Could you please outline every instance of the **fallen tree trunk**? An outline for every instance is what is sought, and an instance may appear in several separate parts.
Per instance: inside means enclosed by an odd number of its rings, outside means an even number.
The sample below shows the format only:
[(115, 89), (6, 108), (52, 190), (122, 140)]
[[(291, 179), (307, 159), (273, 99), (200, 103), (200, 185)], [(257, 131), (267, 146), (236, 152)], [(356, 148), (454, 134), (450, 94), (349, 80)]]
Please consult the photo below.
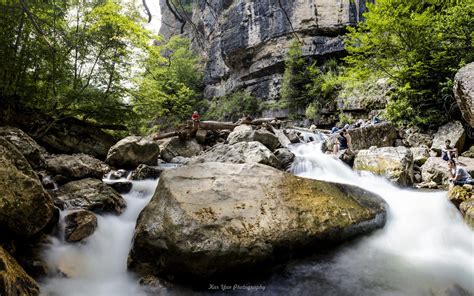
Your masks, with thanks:
[(223, 130), (225, 129), (232, 130), (238, 125), (231, 122), (227, 122), (209, 121), (201, 121), (203, 122), (199, 122), (199, 129), (212, 130)]

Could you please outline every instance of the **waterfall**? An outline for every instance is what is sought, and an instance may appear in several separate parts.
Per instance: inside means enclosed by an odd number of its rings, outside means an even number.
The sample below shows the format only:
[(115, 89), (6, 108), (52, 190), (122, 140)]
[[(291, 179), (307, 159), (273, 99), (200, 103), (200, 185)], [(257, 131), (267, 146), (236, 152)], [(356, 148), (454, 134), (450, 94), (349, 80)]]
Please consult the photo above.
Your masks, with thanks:
[(459, 212), (448, 199), (446, 191), (425, 192), (399, 188), (380, 177), (354, 171), (340, 161), (322, 152), (320, 144), (313, 142), (291, 147), (296, 156), (292, 171), (297, 175), (308, 178), (351, 184), (373, 192), (383, 197), (389, 206), (386, 226), (382, 229), (344, 245), (331, 254), (293, 264), (286, 268), (285, 275), (276, 275), (267, 283), (269, 292), (302, 293), (312, 291), (317, 295), (472, 295), (474, 291), (474, 239), (473, 232), (464, 222)]
[(115, 296), (146, 295), (138, 283), (137, 279), (127, 272), (127, 259), (137, 218), (140, 212), (152, 197), (157, 184), (157, 180), (145, 180), (143, 181), (133, 181), (132, 192), (122, 195), (128, 204), (125, 210), (120, 216), (110, 215), (97, 215), (98, 227), (92, 236), (84, 243), (67, 243), (61, 238), (54, 238), (52, 244), (45, 252), (46, 259), (51, 270), (58, 269), (67, 274), (67, 277), (60, 274), (55, 274), (45, 280), (40, 287), (45, 295), (58, 296), (83, 296), (87, 295), (102, 296)]

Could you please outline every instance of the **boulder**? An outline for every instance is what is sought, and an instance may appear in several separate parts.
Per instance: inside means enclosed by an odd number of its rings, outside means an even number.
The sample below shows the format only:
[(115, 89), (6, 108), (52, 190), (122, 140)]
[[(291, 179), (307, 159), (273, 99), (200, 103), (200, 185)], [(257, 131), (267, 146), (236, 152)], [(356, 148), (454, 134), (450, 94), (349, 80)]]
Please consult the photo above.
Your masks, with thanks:
[(93, 234), (96, 229), (98, 224), (96, 216), (92, 212), (84, 210), (78, 210), (80, 211), (73, 212), (66, 215), (64, 219), (65, 225), (65, 237), (66, 241), (71, 242), (78, 242), (83, 240)]
[(109, 165), (89, 155), (83, 154), (75, 154), (73, 155), (53, 155), (47, 158), (46, 161), (47, 170), (54, 175), (60, 175), (69, 181), (87, 178), (94, 178), (101, 179), (106, 172), (110, 171)]
[(373, 146), (382, 147), (393, 146), (394, 143), (397, 137), (397, 132), (396, 127), (392, 124), (388, 122), (384, 122), (382, 123), (369, 125), (364, 127), (351, 129), (349, 131), (352, 141), (353, 150), (357, 150), (368, 149)]
[(469, 64), (468, 64), (459, 70), (456, 74), (454, 80), (454, 84), (453, 91), (457, 102), (464, 118), (471, 127), (474, 127), (474, 107), (473, 103), (474, 97), (474, 62)]
[(160, 150), (158, 143), (149, 138), (147, 138), (136, 136), (130, 136), (121, 140), (111, 147), (107, 155), (106, 163), (116, 167), (134, 168), (141, 164), (156, 165), (158, 160)]
[(40, 289), (38, 283), (26, 273), (22, 267), (17, 263), (15, 259), (0, 246), (0, 295), (10, 296), (31, 296), (40, 294)]
[(66, 209), (86, 209), (98, 213), (109, 212), (119, 214), (126, 208), (126, 201), (113, 189), (98, 179), (87, 178), (87, 179), (69, 182), (60, 188), (55, 193), (57, 198), (65, 202)]
[(36, 234), (46, 226), (53, 216), (53, 200), (49, 194), (44, 190), (40, 181), (25, 158), (15, 146), (3, 138), (0, 138), (0, 232), (3, 238), (5, 233), (20, 237), (27, 237)]
[(404, 135), (403, 144), (408, 147), (418, 147), (423, 145), (431, 148), (433, 140), (433, 136), (429, 135), (430, 134), (421, 133), (418, 129), (414, 128), (408, 128), (404, 133)]
[(225, 144), (218, 144), (213, 147), (200, 156), (193, 158), (190, 161), (186, 162), (190, 164), (197, 163), (212, 162), (235, 163), (258, 163), (268, 165), (276, 168), (280, 168), (281, 164), (279, 160), (269, 149), (259, 142), (239, 142), (233, 145)]
[(466, 137), (466, 133), (463, 126), (461, 122), (457, 121), (452, 121), (440, 127), (434, 136), (433, 141), (431, 148), (432, 150), (437, 152), (438, 156), (441, 155), (441, 148), (445, 146), (445, 141), (449, 139), (452, 146), (458, 149), (458, 152), (462, 152), (465, 144)]
[(474, 145), (471, 145), (468, 150), (462, 153), (461, 155), (464, 157), (470, 158), (474, 158)]
[(256, 141), (261, 143), (265, 146), (272, 151), (276, 149), (276, 148), (280, 146), (280, 141), (277, 136), (265, 129), (260, 129), (254, 130), (251, 126), (247, 125), (240, 125), (235, 128), (229, 135), (227, 139), (229, 144), (234, 144), (240, 142), (252, 142)]
[(384, 176), (391, 181), (402, 186), (409, 186), (413, 184), (414, 175), (413, 168), (413, 155), (410, 149), (403, 147), (386, 147), (378, 148), (372, 147), (372, 149), (359, 151), (354, 161), (354, 169), (357, 170), (369, 171), (375, 174)]
[(159, 177), (163, 169), (155, 166), (154, 167), (143, 164), (142, 164), (137, 167), (137, 169), (133, 171), (130, 177), (131, 180), (155, 179)]
[(288, 171), (290, 170), (292, 165), (295, 158), (295, 156), (289, 149), (285, 148), (279, 148), (274, 151), (274, 154), (280, 162), (281, 164), (282, 169)]
[(0, 127), (0, 137), (4, 138), (14, 145), (27, 160), (34, 169), (40, 169), (44, 167), (45, 163), (45, 156), (47, 153), (45, 149), (37, 144), (33, 139), (21, 130), (17, 128), (9, 127)]
[(453, 204), (458, 208), (466, 221), (471, 227), (474, 227), (474, 193), (472, 185), (465, 185), (461, 186), (455, 186), (450, 189), (448, 193), (448, 197)]
[(198, 129), (195, 136), (196, 140), (199, 144), (205, 144), (208, 132), (207, 130), (203, 129)]
[(160, 145), (161, 153), (161, 158), (167, 162), (171, 162), (173, 158), (180, 156), (189, 158), (198, 155), (203, 151), (202, 147), (195, 139), (187, 140), (182, 140), (178, 137), (174, 137), (166, 140)]
[[(439, 185), (448, 185), (448, 173), (447, 162), (443, 160), (439, 157), (430, 157), (421, 168), (422, 170), (422, 179), (424, 183), (428, 183), (433, 182)], [(473, 177), (474, 175), (474, 159), (462, 157), (459, 157), (458, 160), (461, 166), (465, 168)]]
[(152, 199), (139, 216), (128, 262), (129, 268), (141, 275), (175, 275), (179, 277), (208, 278), (224, 276), (228, 273), (254, 271), (265, 263), (271, 264), (275, 261), (286, 259), (291, 252), (298, 252), (304, 249), (311, 250), (324, 244), (344, 241), (350, 237), (384, 226), (386, 213), (384, 200), (374, 194), (353, 186), (301, 178), (260, 164), (240, 164), (206, 163), (186, 166), (162, 173), (157, 189)]
[(125, 194), (130, 192), (133, 186), (133, 183), (130, 181), (125, 181), (121, 180), (115, 181), (104, 180), (104, 183), (108, 185), (114, 189), (116, 191), (121, 194)]
[(414, 164), (418, 166), (422, 166), (428, 159), (430, 156), (428, 147), (424, 146), (420, 147), (414, 147), (410, 148), (411, 152), (412, 152)]

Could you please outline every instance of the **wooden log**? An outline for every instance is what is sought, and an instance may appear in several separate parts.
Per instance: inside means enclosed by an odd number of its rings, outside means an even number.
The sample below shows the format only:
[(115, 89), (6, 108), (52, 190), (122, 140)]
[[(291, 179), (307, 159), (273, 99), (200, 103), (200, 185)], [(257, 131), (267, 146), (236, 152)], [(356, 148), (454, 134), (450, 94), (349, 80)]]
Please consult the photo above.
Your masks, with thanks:
[(178, 136), (179, 132), (180, 131), (174, 131), (172, 132), (165, 133), (161, 134), (158, 134), (153, 137), (154, 140), (158, 140), (171, 137)]
[(212, 130), (226, 130), (224, 129), (232, 130), (238, 125), (230, 122), (206, 121), (202, 121), (200, 122), (199, 123), (199, 129)]

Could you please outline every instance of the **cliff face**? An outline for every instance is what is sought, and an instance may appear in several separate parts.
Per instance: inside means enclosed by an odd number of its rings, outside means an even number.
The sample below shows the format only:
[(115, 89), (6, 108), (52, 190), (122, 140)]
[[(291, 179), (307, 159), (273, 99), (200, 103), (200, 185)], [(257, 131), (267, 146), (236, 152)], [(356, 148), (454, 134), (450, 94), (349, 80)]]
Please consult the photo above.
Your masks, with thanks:
[[(188, 18), (184, 27), (184, 33), (193, 38), (194, 42), (207, 60), (205, 75), (206, 97), (221, 96), (232, 90), (241, 88), (250, 89), (257, 97), (268, 100), (277, 99), (284, 67), (284, 58), (292, 41), (296, 37), (302, 42), (303, 55), (318, 58), (325, 58), (343, 53), (343, 42), (342, 37), (348, 25), (354, 25), (360, 20), (369, 0), (196, 0), (192, 15)], [(163, 16), (162, 34), (168, 37), (174, 34), (180, 33), (181, 23), (170, 10), (167, 4), (171, 0), (160, 0)]]

